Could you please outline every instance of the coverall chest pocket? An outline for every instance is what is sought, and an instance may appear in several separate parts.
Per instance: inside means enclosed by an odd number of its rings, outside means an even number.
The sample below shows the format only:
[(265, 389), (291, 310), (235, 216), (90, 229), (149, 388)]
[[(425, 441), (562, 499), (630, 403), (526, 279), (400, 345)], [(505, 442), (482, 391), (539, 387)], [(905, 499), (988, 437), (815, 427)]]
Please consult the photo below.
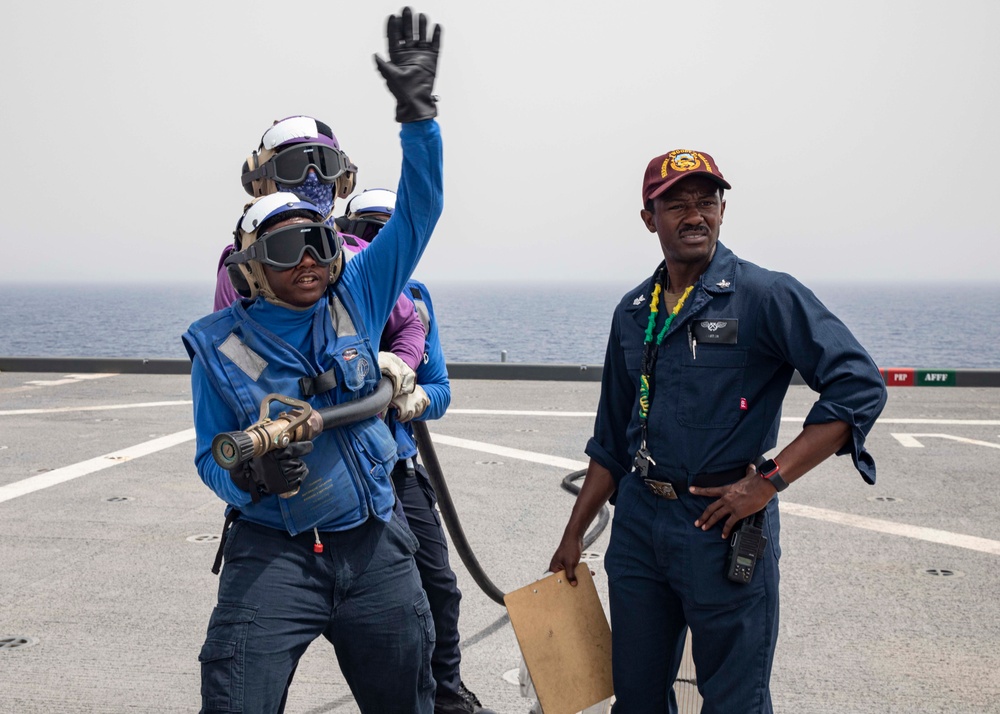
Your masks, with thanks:
[(364, 342), (358, 341), (344, 346), (338, 345), (339, 349), (335, 354), (331, 355), (336, 363), (336, 368), (340, 376), (341, 382), (346, 390), (350, 392), (358, 392), (367, 384), (375, 384), (379, 375), (379, 370), (377, 364), (373, 366)]
[(724, 428), (736, 425), (744, 412), (742, 405), (744, 378), (748, 357), (748, 350), (732, 346), (713, 345), (698, 348), (695, 358), (680, 366), (678, 384), (677, 418), (681, 425), (696, 428)]

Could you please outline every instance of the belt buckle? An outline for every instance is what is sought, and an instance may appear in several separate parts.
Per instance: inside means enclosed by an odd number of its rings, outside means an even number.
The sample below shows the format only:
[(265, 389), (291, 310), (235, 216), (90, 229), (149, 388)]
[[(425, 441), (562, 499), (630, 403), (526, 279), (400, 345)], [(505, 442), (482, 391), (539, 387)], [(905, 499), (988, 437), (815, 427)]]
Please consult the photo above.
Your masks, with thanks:
[(643, 479), (645, 484), (652, 493), (657, 496), (669, 500), (677, 500), (678, 496), (671, 483), (647, 478)]

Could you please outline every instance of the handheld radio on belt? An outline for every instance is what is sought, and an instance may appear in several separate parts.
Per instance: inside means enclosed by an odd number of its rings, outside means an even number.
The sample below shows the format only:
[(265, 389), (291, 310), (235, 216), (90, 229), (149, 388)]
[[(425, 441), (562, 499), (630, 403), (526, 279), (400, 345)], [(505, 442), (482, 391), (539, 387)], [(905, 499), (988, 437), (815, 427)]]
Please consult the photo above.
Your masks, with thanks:
[(763, 519), (763, 512), (758, 512), (752, 516), (743, 519), (738, 529), (733, 533), (727, 568), (727, 578), (731, 581), (742, 584), (750, 583), (757, 560), (763, 556), (767, 540), (762, 531)]

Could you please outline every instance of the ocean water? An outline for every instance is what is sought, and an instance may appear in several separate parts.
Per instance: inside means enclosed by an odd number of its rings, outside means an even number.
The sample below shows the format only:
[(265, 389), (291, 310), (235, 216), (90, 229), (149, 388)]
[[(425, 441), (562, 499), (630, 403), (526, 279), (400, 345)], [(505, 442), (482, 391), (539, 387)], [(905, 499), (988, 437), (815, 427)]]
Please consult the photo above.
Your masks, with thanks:
[[(139, 285), (62, 285), (57, 288), (9, 284), (0, 287), (0, 356), (59, 356), (153, 358), (186, 358), (180, 337), (189, 324), (211, 310), (212, 284)], [(504, 350), (509, 363), (602, 364), (613, 309), (632, 284), (612, 283), (584, 284), (444, 283), (430, 286), (446, 358), (452, 362), (497, 362)], [(1000, 282), (991, 284), (960, 285), (940, 292), (918, 284), (815, 284), (810, 286), (823, 302), (847, 324), (881, 367), (958, 368), (1000, 368)]]

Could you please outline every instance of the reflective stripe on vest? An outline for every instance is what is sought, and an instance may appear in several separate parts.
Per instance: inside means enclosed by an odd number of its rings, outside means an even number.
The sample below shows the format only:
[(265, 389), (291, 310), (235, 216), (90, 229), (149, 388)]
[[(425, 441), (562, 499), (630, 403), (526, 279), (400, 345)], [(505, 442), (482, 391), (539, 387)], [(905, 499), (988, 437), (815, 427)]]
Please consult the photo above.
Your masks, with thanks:
[(411, 298), (415, 306), (416, 311), (423, 325), (425, 331), (425, 335), (429, 334), (430, 326), (430, 315), (426, 304), (423, 300), (421, 291), (416, 286), (410, 286), (409, 289), (411, 294)]
[(332, 324), (335, 332), (339, 337), (353, 336), (357, 334), (354, 324), (347, 310), (336, 293), (331, 293), (329, 297), (329, 308)]
[(267, 366), (267, 361), (247, 346), (234, 334), (230, 334), (227, 338), (219, 347), (219, 351), (229, 359), (256, 383), (263, 371)]

